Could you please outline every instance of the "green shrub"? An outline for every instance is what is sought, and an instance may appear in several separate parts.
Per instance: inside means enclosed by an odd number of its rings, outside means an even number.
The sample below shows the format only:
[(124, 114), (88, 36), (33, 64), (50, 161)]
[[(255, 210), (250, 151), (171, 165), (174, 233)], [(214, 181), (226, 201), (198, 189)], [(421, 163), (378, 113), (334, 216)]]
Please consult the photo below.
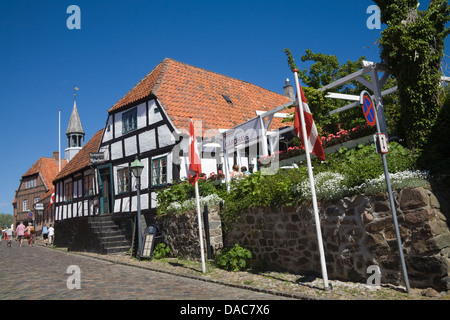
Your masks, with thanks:
[[(177, 203), (181, 205), (184, 202), (190, 199), (195, 198), (195, 190), (193, 185), (186, 181), (176, 184), (164, 189), (159, 190), (157, 193), (158, 208), (157, 209), (158, 214), (163, 214), (167, 213), (169, 206), (173, 203)], [(199, 194), (202, 198), (212, 194), (216, 193), (216, 189), (212, 183), (198, 179)]]
[(155, 246), (152, 257), (155, 259), (160, 259), (164, 258), (170, 254), (170, 248), (163, 243), (160, 243)]
[(251, 252), (247, 249), (243, 248), (237, 244), (232, 248), (225, 248), (216, 256), (215, 263), (219, 268), (224, 269), (230, 271), (237, 271), (246, 269), (248, 265), (248, 261), (252, 258)]

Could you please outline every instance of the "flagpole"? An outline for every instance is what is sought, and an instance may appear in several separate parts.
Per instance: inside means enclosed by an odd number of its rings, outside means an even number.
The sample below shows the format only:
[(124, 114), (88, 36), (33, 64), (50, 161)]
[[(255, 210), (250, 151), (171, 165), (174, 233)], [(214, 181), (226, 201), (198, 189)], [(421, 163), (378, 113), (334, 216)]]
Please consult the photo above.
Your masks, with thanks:
[(312, 169), (310, 155), (309, 145), (307, 142), (307, 135), (305, 121), (304, 116), (303, 105), (297, 73), (298, 69), (293, 70), (295, 79), (298, 102), (299, 106), (299, 110), (301, 121), (301, 126), (303, 138), (303, 143), (305, 150), (309, 180), (310, 184), (315, 221), (318, 244), (320, 256), (321, 267), (325, 290), (329, 289), (328, 279), (322, 237), (320, 222), (320, 219), (318, 211), (317, 201), (314, 183), (314, 179)]
[(59, 160), (58, 158), (59, 166), (59, 173), (61, 170), (61, 111), (59, 108), (59, 149), (58, 154)]
[(201, 252), (202, 270), (204, 274), (206, 271), (205, 261), (204, 252), (203, 236), (202, 227), (202, 223), (200, 205), (199, 197), (198, 180), (195, 183), (195, 189), (196, 201), (198, 218), (199, 230), (199, 239)]
[[(203, 273), (207, 272), (206, 271), (204, 252), (203, 234), (202, 229), (202, 224), (199, 194), (198, 183), (198, 179), (201, 172), (201, 161), (198, 147), (192, 117), (190, 117), (190, 128), (189, 133), (190, 137), (189, 146), (189, 171), (192, 169), (195, 173), (194, 177), (195, 181), (194, 185), (195, 191), (197, 211), (198, 218), (199, 238), (201, 254), (202, 268)], [(191, 177), (189, 172), (189, 178)], [(193, 183), (190, 181), (191, 185)]]

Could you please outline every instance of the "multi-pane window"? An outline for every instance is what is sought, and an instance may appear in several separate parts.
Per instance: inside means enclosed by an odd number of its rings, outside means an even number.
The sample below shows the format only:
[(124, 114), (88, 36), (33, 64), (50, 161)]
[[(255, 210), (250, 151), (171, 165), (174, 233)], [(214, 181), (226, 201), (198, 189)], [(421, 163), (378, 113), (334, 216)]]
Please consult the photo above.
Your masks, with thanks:
[(28, 200), (23, 200), (22, 203), (22, 211), (24, 211), (28, 210)]
[(65, 200), (67, 201), (71, 201), (73, 198), (73, 182), (69, 182), (65, 184)]
[(136, 129), (137, 129), (137, 108), (130, 109), (132, 110), (127, 111), (122, 114), (122, 129), (123, 134), (127, 133)]
[(167, 157), (160, 157), (162, 158), (157, 158), (152, 160), (152, 185), (154, 186), (167, 184)]
[(130, 191), (130, 172), (129, 168), (122, 168), (117, 171), (118, 191), (118, 193), (122, 193)]
[(24, 181), (25, 189), (28, 189), (33, 188), (37, 186), (37, 178), (34, 179), (25, 181), (25, 183)]
[(94, 195), (93, 182), (94, 176), (91, 174), (84, 177), (84, 195), (86, 196), (90, 196)]

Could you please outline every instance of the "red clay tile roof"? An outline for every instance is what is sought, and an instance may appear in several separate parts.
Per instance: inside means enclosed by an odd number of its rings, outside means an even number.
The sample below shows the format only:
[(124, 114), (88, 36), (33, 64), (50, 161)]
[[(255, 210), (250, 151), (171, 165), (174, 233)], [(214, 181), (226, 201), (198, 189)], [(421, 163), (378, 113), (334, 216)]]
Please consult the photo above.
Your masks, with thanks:
[(56, 176), (53, 181), (55, 182), (64, 178), (72, 174), (82, 170), (90, 165), (89, 153), (93, 152), (97, 152), (103, 133), (103, 128), (96, 133), (94, 135), (86, 144), (70, 161)]
[[(33, 164), (30, 168), (22, 177), (23, 178), (36, 174), (40, 173), (42, 177), (45, 184), (50, 191), (52, 190), (53, 186), (52, 182), (54, 178), (58, 173), (59, 169), (59, 161), (53, 158), (41, 157)], [(62, 170), (66, 166), (67, 162), (65, 159), (61, 159), (61, 166)]]
[[(176, 127), (180, 129), (189, 130), (189, 117), (193, 117), (194, 121), (202, 121), (203, 132), (210, 130), (229, 129), (256, 116), (255, 111), (267, 111), (284, 104), (289, 103), (290, 99), (282, 95), (247, 82), (166, 58), (113, 106), (107, 112), (114, 112), (126, 107), (133, 103), (145, 98), (152, 94), (156, 96)], [(275, 118), (271, 128), (287, 126)], [(224, 95), (231, 99), (231, 104), (225, 100)]]

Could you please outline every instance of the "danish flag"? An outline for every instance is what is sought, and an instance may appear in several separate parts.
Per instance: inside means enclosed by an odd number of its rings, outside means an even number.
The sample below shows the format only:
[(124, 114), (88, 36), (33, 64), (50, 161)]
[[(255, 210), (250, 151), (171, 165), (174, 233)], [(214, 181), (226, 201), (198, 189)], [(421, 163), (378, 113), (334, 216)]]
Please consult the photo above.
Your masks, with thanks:
[[(325, 154), (322, 145), (321, 140), (319, 136), (311, 113), (302, 89), (300, 85), (301, 100), (302, 102), (304, 118), (306, 127), (307, 137), (306, 143), (308, 143), (309, 151), (316, 155), (320, 160), (325, 161)], [(296, 102), (294, 117), (294, 131), (297, 136), (301, 139), (303, 145), (303, 149), (305, 149), (302, 131), (301, 125), (300, 108), (299, 109), (298, 92)]]
[(198, 146), (194, 130), (194, 124), (192, 119), (191, 117), (190, 124), (190, 128), (189, 132), (190, 136), (189, 141), (189, 168), (188, 173), (189, 181), (193, 186), (196, 183), (202, 171), (200, 157), (198, 151)]
[(55, 201), (55, 188), (53, 188), (53, 189), (50, 200), (49, 206), (47, 207), (47, 211)]

